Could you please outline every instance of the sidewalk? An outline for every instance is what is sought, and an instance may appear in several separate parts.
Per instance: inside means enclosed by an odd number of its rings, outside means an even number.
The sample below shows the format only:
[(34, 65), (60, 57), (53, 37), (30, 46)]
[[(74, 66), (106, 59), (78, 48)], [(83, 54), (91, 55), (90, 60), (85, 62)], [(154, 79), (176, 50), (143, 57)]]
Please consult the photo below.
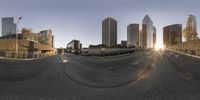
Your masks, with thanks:
[(193, 55), (186, 53), (180, 52), (172, 49), (164, 48), (167, 50), (175, 52), (181, 54), (192, 57), (196, 58), (200, 58), (200, 56)]

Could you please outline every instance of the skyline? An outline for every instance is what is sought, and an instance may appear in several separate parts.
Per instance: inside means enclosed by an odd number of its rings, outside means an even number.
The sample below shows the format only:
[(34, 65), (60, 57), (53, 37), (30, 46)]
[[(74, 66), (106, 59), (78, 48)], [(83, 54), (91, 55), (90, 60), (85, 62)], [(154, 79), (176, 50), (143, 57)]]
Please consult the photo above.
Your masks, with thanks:
[[(127, 40), (127, 26), (132, 23), (140, 23), (140, 29), (143, 27), (141, 26), (143, 17), (147, 14), (150, 16), (157, 30), (157, 41), (162, 41), (158, 43), (160, 43), (164, 40), (162, 38), (163, 34), (162, 30), (164, 26), (175, 24), (182, 24), (184, 28), (188, 14), (192, 14), (195, 15), (197, 19), (197, 34), (200, 27), (198, 26), (199, 24), (200, 13), (196, 9), (200, 8), (198, 5), (199, 1), (195, 0), (192, 2), (188, 0), (178, 1), (169, 0), (165, 1), (152, 0), (154, 1), (136, 0), (131, 1), (129, 0), (122, 1), (116, 0), (108, 0), (105, 5), (105, 0), (99, 1), (86, 0), (82, 1), (78, 0), (70, 0), (66, 1), (62, 0), (56, 1), (58, 0), (49, 0), (48, 2), (45, 0), (40, 1), (38, 0), (31, 1), (19, 0), (18, 1), (4, 0), (0, 1), (1, 6), (0, 7), (1, 17), (10, 17), (14, 16), (16, 18), (22, 16), (23, 18), (19, 24), (18, 28), (28, 27), (32, 28), (34, 32), (45, 29), (52, 29), (53, 33), (55, 36), (55, 48), (62, 47), (66, 47), (67, 43), (69, 43), (72, 39), (76, 39), (80, 40), (84, 48), (91, 44), (98, 44), (102, 43), (101, 38), (102, 33), (101, 28), (101, 24), (102, 20), (109, 16), (116, 19), (118, 24), (117, 30), (118, 34), (117, 43), (119, 43), (123, 40)], [(115, 1), (115, 5), (109, 6)], [(20, 5), (24, 4), (24, 6)], [(185, 6), (188, 5), (188, 7)]]

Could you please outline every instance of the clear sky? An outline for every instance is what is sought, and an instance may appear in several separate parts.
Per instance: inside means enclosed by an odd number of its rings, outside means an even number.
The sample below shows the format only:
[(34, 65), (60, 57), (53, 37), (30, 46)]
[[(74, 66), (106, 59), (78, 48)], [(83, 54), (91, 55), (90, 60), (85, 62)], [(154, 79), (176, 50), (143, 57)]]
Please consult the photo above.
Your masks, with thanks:
[(73, 39), (79, 39), (83, 43), (83, 47), (86, 47), (90, 44), (100, 44), (102, 39), (101, 24), (103, 19), (109, 16), (115, 18), (118, 22), (118, 44), (122, 40), (126, 40), (127, 36), (127, 25), (131, 23), (139, 23), (141, 29), (142, 18), (147, 14), (150, 16), (154, 23), (154, 25), (157, 29), (157, 42), (162, 45), (162, 28), (167, 25), (174, 24), (185, 24), (186, 19), (189, 14), (195, 15), (197, 19), (197, 26), (199, 31), (200, 9), (200, 0), (0, 0), (0, 17), (13, 17), (17, 18), (21, 16), (23, 17), (19, 25), (18, 24), (19, 28), (26, 27), (30, 27), (36, 32), (45, 29), (52, 29), (55, 37), (55, 47), (66, 47), (66, 44)]

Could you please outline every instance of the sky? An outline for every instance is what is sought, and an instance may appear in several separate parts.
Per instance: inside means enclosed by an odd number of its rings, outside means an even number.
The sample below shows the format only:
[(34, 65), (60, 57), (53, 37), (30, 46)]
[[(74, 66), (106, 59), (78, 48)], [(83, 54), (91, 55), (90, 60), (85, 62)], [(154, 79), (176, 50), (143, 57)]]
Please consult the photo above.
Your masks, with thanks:
[[(140, 30), (141, 28), (142, 20), (147, 13), (152, 20), (157, 30), (157, 43), (162, 46), (163, 40), (163, 27), (168, 25), (175, 24), (185, 24), (186, 19), (189, 14), (192, 14), (196, 16), (198, 31), (200, 27), (199, 28), (200, 12), (200, 0), (0, 0), (0, 17), (13, 17), (16, 19), (22, 16), (22, 20), (18, 25), (18, 29), (25, 27), (32, 28), (34, 32), (38, 32), (45, 29), (51, 29), (55, 38), (55, 44), (54, 42), (56, 48), (62, 47), (66, 47), (67, 43), (74, 39), (80, 40), (84, 48), (91, 44), (102, 44), (102, 20), (109, 16), (117, 20), (118, 28), (118, 34), (117, 38), (119, 44), (121, 40), (127, 40), (127, 25), (132, 23), (136, 23), (140, 24)], [(0, 26), (0, 34), (1, 32), (1, 28)]]

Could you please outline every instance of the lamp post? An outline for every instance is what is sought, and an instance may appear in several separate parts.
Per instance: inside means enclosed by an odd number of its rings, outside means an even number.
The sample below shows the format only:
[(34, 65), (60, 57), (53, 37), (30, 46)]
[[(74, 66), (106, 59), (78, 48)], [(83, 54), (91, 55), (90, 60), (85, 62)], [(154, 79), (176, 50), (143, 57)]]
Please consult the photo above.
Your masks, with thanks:
[(16, 58), (18, 58), (18, 33), (17, 26), (19, 22), (22, 18), (23, 17), (19, 17), (16, 24)]

